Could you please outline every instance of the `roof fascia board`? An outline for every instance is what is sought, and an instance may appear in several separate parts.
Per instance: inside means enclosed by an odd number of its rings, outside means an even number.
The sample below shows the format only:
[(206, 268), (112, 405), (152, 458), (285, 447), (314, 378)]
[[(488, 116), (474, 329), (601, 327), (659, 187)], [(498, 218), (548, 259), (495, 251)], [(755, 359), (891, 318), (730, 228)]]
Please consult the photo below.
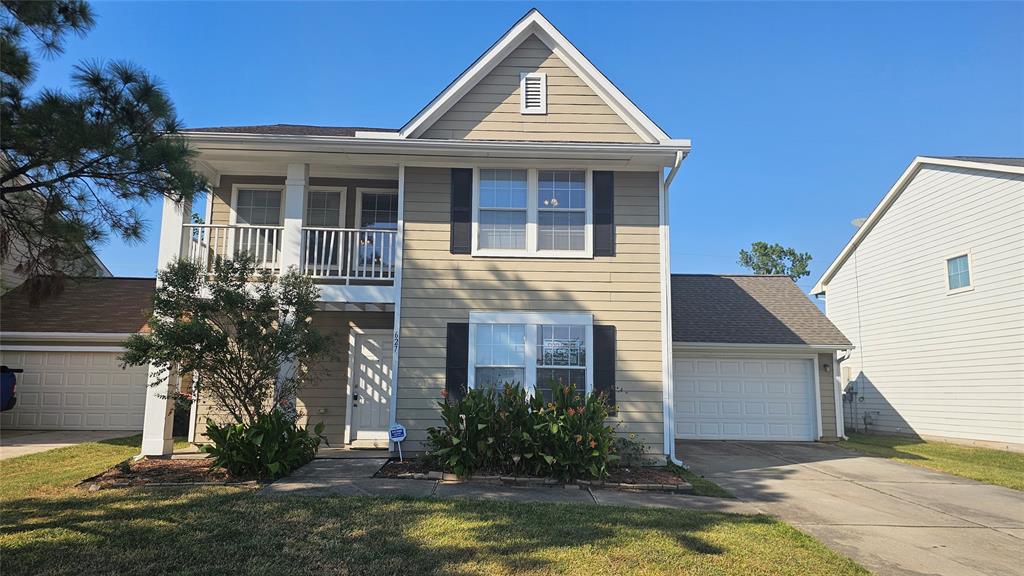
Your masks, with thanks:
[(22, 341), (36, 341), (87, 342), (122, 342), (135, 333), (93, 333), (71, 332), (21, 332), (7, 331), (1, 333), (5, 341), (17, 340)]
[(511, 28), (464, 72), (401, 129), (399, 133), (401, 138), (418, 138), (434, 123), (531, 34), (536, 34), (560, 59), (604, 100), (640, 136), (653, 144), (671, 139), (617, 88), (536, 9), (532, 9)]
[(872, 211), (864, 223), (857, 231), (818, 280), (811, 292), (812, 296), (825, 293), (827, 285), (839, 270), (863, 239), (873, 228), (922, 168), (926, 165), (932, 165), (1018, 174), (1024, 174), (1024, 167), (1011, 166), (999, 164), (941, 158), (918, 156), (912, 162), (896, 182)]

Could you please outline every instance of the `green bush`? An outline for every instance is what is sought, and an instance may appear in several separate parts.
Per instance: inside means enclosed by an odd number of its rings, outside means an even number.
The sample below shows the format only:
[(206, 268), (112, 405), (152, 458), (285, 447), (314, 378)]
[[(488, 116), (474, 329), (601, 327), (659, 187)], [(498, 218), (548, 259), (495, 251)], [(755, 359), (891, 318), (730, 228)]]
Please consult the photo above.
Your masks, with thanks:
[(315, 426), (312, 433), (306, 428), (299, 427), (294, 419), (280, 411), (275, 410), (267, 414), (262, 414), (251, 424), (230, 424), (220, 425), (207, 418), (207, 435), (213, 444), (203, 446), (202, 450), (212, 455), (213, 466), (225, 468), (234, 476), (251, 476), (263, 479), (275, 479), (286, 475), (314, 458), (322, 439), (326, 440), (322, 433), (324, 426), (322, 422)]
[(440, 403), (444, 426), (428, 429), (428, 458), (446, 470), (461, 476), (470, 476), (480, 470), (516, 475), (548, 476), (564, 480), (580, 478), (601, 478), (607, 475), (609, 465), (616, 460), (612, 429), (604, 424), (609, 412), (603, 396), (594, 394), (586, 398), (573, 387), (553, 387), (553, 401), (545, 403), (542, 397), (529, 398), (520, 386), (508, 385), (500, 393), (493, 390), (470, 390), (460, 401)]

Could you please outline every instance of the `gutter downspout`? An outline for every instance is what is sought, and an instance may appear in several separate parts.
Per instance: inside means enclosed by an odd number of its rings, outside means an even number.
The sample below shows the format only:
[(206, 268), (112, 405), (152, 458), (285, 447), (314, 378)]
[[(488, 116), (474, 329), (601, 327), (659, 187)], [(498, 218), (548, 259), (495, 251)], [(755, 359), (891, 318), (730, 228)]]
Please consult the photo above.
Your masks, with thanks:
[(663, 386), (664, 449), (670, 462), (680, 466), (686, 466), (675, 456), (673, 359), (671, 313), (671, 282), (669, 220), (669, 188), (679, 169), (684, 156), (683, 151), (677, 151), (673, 166), (665, 179), (659, 183), (659, 228), (661, 256), (661, 299)]

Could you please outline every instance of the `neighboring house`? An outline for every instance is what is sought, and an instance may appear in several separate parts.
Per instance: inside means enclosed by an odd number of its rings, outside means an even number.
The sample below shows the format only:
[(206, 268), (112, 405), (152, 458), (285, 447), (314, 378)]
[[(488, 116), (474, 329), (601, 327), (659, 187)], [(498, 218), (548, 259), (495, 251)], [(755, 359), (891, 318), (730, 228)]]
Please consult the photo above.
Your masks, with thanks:
[(813, 292), (824, 295), (827, 315), (856, 345), (841, 363), (841, 382), (847, 391), (845, 407), (847, 427), (851, 429), (983, 442), (1024, 449), (1024, 158), (917, 157), (896, 182), (817, 283)]
[[(673, 386), (673, 325), (687, 324), (689, 315), (670, 319), (668, 189), (691, 143), (667, 136), (538, 12), (533, 9), (400, 130), (283, 125), (201, 128), (185, 132), (197, 154), (196, 165), (213, 183), (203, 225), (190, 223), (191, 207), (165, 202), (161, 227), (159, 267), (183, 255), (209, 267), (214, 258), (248, 251), (264, 267), (278, 273), (293, 266), (315, 279), (321, 289), (322, 310), (312, 320), (322, 330), (342, 336), (336, 351), (322, 366), (327, 375), (299, 392), (298, 405), (309, 422), (324, 422), (332, 446), (387, 446), (388, 425), (397, 421), (408, 428), (407, 451), (423, 450), (428, 428), (441, 424), (438, 405), (444, 391), (456, 398), (467, 389), (517, 381), (533, 394), (549, 394), (551, 382), (572, 383), (588, 393), (607, 393), (617, 408), (618, 431), (634, 435), (655, 456), (672, 456), (677, 436), (686, 435), (692, 419), (683, 416), (679, 425), (673, 411), (694, 406), (695, 437), (815, 439), (836, 437), (834, 384), (822, 384), (817, 365), (830, 367), (833, 350), (848, 347), (841, 335), (808, 339), (797, 330), (761, 333), (758, 321), (722, 341), (714, 334), (681, 345), (694, 367)], [(797, 320), (758, 314), (772, 324), (828, 323), (790, 280), (749, 281), (751, 297), (737, 299), (693, 312), (733, 315), (732, 305), (760, 299), (764, 311), (797, 311)], [(162, 454), (170, 451), (170, 405), (162, 388), (153, 388), (147, 398), (143, 454)], [(211, 404), (200, 396), (195, 430), (200, 440)], [(736, 398), (736, 385), (757, 395), (755, 403)]]
[(25, 370), (18, 377), (16, 407), (0, 414), (1, 429), (119, 430), (141, 431), (143, 410), (146, 402), (148, 370), (145, 366), (122, 369), (117, 358), (122, 351), (121, 343), (130, 334), (146, 331), (156, 281), (151, 278), (69, 278), (62, 293), (45, 299), (37, 306), (31, 306), (27, 285), (10, 291), (0, 297), (0, 364)]

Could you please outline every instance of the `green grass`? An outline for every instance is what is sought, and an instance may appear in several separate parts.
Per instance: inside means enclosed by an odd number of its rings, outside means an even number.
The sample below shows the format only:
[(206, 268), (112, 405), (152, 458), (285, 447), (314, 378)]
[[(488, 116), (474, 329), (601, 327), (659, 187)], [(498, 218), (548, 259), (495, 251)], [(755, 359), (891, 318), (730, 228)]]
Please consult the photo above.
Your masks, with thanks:
[(692, 494), (699, 496), (704, 496), (724, 498), (735, 498), (735, 496), (728, 491), (717, 484), (689, 470), (677, 465), (669, 463), (668, 467), (672, 472), (680, 476), (692, 485), (693, 489)]
[[(4, 575), (95, 574), (341, 574), (349, 575), (400, 574), (547, 574), (854, 575), (867, 574), (862, 568), (786, 524), (767, 516), (744, 516), (693, 511), (636, 509), (579, 505), (335, 497), (268, 497), (236, 488), (165, 488), (106, 490), (94, 493), (70, 488), (72, 474), (60, 469), (68, 463), (101, 454), (106, 463), (116, 463), (129, 446), (115, 444), (100, 448), (81, 444), (77, 454), (54, 451), (30, 458), (40, 484), (3, 501), (0, 507), (0, 550)], [(0, 471), (5, 486), (10, 485), (7, 462)], [(26, 478), (23, 461), (11, 466)]]
[(882, 457), (908, 464), (1018, 490), (1024, 490), (1024, 454), (941, 442), (924, 441), (916, 438), (867, 434), (851, 434), (850, 439), (839, 443), (842, 447), (850, 448), (869, 455)]
[[(57, 491), (71, 487), (84, 479), (98, 474), (119, 463), (140, 453), (141, 434), (128, 437), (80, 444), (0, 461), (0, 502), (28, 493)], [(175, 440), (175, 448), (182, 448), (188, 445), (184, 440)]]

